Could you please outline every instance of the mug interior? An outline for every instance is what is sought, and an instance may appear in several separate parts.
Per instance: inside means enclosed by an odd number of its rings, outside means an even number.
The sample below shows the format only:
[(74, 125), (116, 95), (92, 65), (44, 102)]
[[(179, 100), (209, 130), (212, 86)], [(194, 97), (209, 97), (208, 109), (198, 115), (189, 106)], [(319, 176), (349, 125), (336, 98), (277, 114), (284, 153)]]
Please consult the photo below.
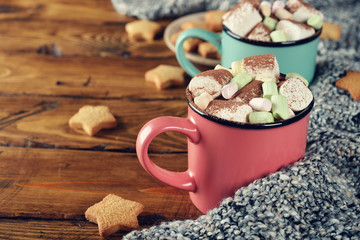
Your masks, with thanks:
[(294, 41), (278, 42), (267, 42), (252, 40), (242, 37), (241, 37), (234, 33), (228, 28), (224, 25), (223, 26), (223, 32), (224, 32), (231, 37), (235, 39), (246, 43), (260, 46), (275, 47), (285, 47), (294, 46), (310, 42), (319, 37), (322, 31), (322, 27), (321, 29), (315, 31), (315, 34), (307, 38)]
[(185, 96), (188, 104), (191, 109), (199, 115), (207, 119), (219, 124), (237, 128), (248, 129), (267, 129), (280, 127), (284, 126), (289, 125), (302, 119), (309, 114), (314, 104), (314, 97), (310, 104), (303, 110), (299, 112), (293, 117), (286, 120), (284, 120), (272, 123), (257, 124), (247, 123), (240, 123), (227, 120), (210, 115), (205, 113), (199, 109), (198, 108), (195, 104), (193, 100), (192, 95), (187, 86)]

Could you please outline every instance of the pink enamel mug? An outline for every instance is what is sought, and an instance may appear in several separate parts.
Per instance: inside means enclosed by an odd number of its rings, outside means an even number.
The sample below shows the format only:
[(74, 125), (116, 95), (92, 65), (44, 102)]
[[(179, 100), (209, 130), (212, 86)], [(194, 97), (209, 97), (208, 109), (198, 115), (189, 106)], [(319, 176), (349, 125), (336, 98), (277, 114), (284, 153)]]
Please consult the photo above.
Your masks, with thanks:
[[(153, 119), (143, 126), (138, 135), (136, 146), (138, 159), (145, 170), (156, 179), (171, 186), (188, 191), (193, 204), (203, 213), (219, 205), (223, 199), (234, 194), (237, 189), (246, 185), (304, 157), (306, 146), (309, 117), (314, 101), (304, 110), (288, 120), (266, 124), (242, 124), (216, 118), (205, 114), (194, 107), (191, 97), (187, 93), (188, 111), (187, 118), (164, 116)], [(175, 172), (164, 169), (153, 163), (148, 155), (148, 148), (151, 141), (158, 135), (167, 131), (173, 131), (183, 133), (188, 139), (188, 169), (183, 172)]]

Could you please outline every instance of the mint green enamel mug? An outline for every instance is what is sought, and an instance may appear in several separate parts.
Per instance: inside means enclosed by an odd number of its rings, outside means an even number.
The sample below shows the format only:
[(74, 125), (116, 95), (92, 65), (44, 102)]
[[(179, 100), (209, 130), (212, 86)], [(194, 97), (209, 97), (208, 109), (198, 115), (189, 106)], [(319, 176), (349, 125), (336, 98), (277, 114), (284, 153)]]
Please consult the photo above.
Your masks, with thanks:
[(223, 30), (221, 34), (219, 34), (200, 29), (195, 28), (184, 31), (178, 38), (176, 44), (176, 56), (179, 63), (184, 70), (192, 77), (200, 73), (200, 72), (185, 56), (183, 48), (183, 44), (185, 40), (191, 37), (196, 37), (212, 43), (217, 49), (221, 55), (221, 65), (230, 69), (232, 61), (239, 61), (245, 57), (264, 54), (274, 54), (279, 64), (280, 71), (284, 73), (293, 72), (299, 73), (307, 79), (309, 83), (313, 80), (315, 72), (317, 51), (319, 41), (319, 37), (322, 29), (318, 30), (314, 35), (308, 38), (296, 41), (280, 42), (263, 42), (250, 40), (240, 37), (233, 33), (223, 25)]

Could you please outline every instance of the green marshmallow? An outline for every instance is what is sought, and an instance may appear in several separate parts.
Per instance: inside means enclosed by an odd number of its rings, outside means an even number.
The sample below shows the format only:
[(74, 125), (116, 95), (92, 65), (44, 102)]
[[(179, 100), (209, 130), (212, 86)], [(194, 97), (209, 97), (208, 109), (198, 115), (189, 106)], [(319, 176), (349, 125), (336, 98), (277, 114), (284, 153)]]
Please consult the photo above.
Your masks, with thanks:
[(270, 37), (273, 42), (282, 42), (287, 41), (285, 34), (282, 30), (276, 30), (270, 33)]
[(289, 72), (291, 73), (287, 73), (285, 77), (286, 80), (290, 78), (294, 78), (293, 77), (301, 79), (308, 88), (309, 83), (308, 82), (304, 77), (299, 74), (294, 72)]
[(263, 21), (264, 25), (270, 29), (271, 31), (275, 30), (276, 26), (278, 22), (277, 20), (271, 17), (265, 17)]
[(274, 95), (271, 97), (272, 107), (272, 113), (275, 119), (280, 119), (285, 120), (289, 118), (289, 109), (288, 105), (287, 98), (281, 95)]
[(267, 81), (262, 84), (263, 96), (263, 97), (268, 99), (271, 100), (271, 97), (274, 95), (278, 95), (278, 91), (277, 84), (275, 82), (269, 81)]
[(245, 86), (253, 80), (253, 77), (250, 75), (246, 73), (243, 72), (238, 74), (229, 81), (236, 82), (237, 85), (239, 90)]
[(321, 28), (323, 23), (322, 19), (317, 15), (314, 15), (307, 20), (307, 24), (317, 30)]
[(274, 122), (274, 118), (271, 112), (251, 112), (249, 115), (249, 122), (252, 123), (258, 124), (259, 123), (272, 123)]

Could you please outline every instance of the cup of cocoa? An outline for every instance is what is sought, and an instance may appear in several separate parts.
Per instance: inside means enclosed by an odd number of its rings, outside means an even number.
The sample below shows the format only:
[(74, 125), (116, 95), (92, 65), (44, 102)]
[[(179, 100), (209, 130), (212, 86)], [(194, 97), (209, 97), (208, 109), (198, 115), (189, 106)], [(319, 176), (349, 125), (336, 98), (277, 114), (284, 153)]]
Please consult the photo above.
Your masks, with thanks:
[(240, 60), (245, 57), (264, 54), (275, 54), (282, 72), (295, 72), (300, 74), (307, 79), (309, 83), (313, 80), (316, 68), (316, 63), (317, 49), (322, 28), (323, 18), (323, 14), (319, 11), (310, 5), (305, 3), (301, 0), (274, 1), (250, 0), (243, 0), (223, 16), (223, 28), (221, 33), (216, 33), (201, 29), (195, 28), (187, 30), (181, 33), (176, 42), (176, 56), (179, 63), (190, 76), (195, 76), (201, 72), (184, 56), (183, 43), (189, 38), (198, 38), (211, 43), (215, 46), (221, 56), (221, 65), (230, 69), (232, 62)]
[[(314, 103), (314, 97), (308, 87), (308, 83), (302, 75), (292, 72), (285, 75), (280, 74), (279, 67), (276, 57), (272, 54), (246, 57), (231, 64), (232, 68), (219, 67), (200, 73), (192, 78), (185, 92), (188, 108), (188, 116), (185, 118), (166, 116), (159, 117), (149, 121), (139, 132), (136, 145), (138, 159), (145, 170), (156, 179), (173, 187), (188, 191), (192, 201), (197, 208), (204, 213), (220, 204), (223, 199), (233, 195), (236, 190), (246, 185), (304, 157), (305, 153), (310, 112)], [(180, 172), (169, 171), (156, 165), (148, 156), (148, 149), (151, 142), (157, 135), (167, 131), (173, 131), (183, 133), (188, 138), (188, 167), (186, 171)]]

